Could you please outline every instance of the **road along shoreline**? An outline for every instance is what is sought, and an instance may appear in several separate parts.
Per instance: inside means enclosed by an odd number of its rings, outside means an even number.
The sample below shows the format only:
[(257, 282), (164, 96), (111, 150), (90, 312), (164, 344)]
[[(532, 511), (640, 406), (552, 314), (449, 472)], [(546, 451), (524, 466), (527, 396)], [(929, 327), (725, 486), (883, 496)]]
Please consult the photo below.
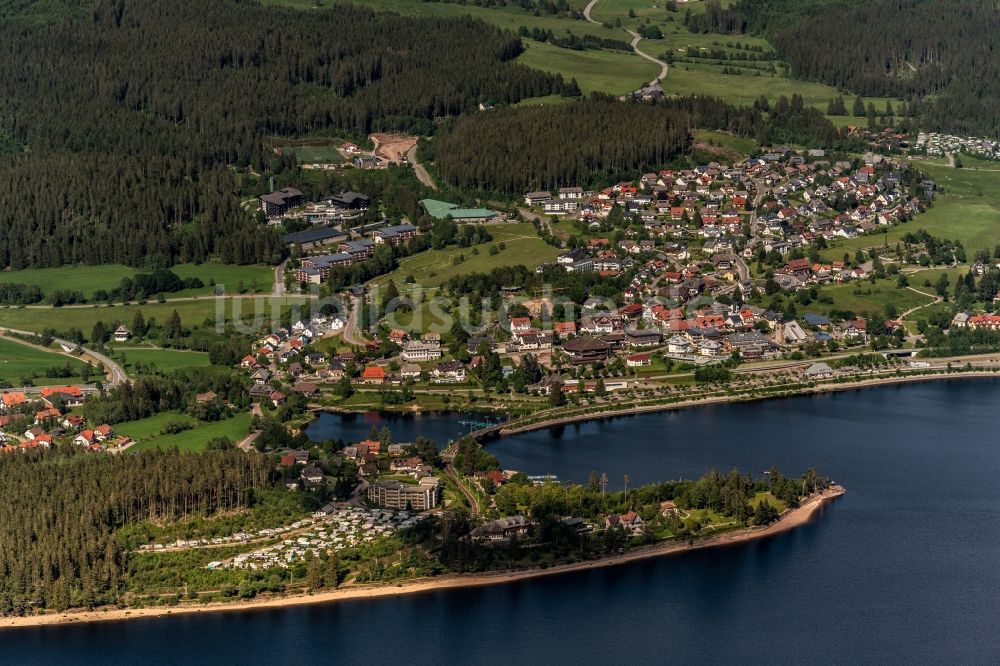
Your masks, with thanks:
[(870, 378), (852, 382), (818, 385), (801, 389), (790, 389), (786, 392), (762, 395), (724, 395), (667, 403), (604, 410), (548, 419), (519, 426), (516, 421), (497, 430), (495, 434), (501, 436), (508, 436), (556, 426), (617, 417), (676, 410), (709, 405), (730, 404), (819, 395), (830, 393), (900, 384), (939, 380), (977, 378), (989, 377), (1000, 378), (1000, 374), (992, 371), (962, 371), (956, 370), (949, 373), (937, 373)]

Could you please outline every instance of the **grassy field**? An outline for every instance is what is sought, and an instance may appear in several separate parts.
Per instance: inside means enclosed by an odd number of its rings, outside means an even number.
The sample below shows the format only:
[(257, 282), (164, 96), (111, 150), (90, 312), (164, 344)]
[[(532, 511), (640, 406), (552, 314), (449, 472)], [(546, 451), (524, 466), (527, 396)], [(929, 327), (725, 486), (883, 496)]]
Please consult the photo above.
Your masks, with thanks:
[(53, 308), (8, 307), (0, 309), (0, 323), (11, 328), (39, 332), (47, 328), (63, 331), (70, 327), (76, 327), (88, 335), (96, 322), (130, 324), (136, 310), (141, 311), (147, 323), (153, 318), (161, 324), (176, 309), (186, 330), (208, 326), (213, 328), (216, 323), (217, 309), (221, 309), (224, 320), (230, 322), (239, 314), (248, 321), (254, 316), (255, 308), (259, 308), (266, 321), (270, 321), (273, 312), (276, 318), (280, 310), (305, 300), (301, 297), (285, 297), (281, 298), (259, 297), (260, 298), (224, 299), (205, 298), (201, 300), (159, 303), (152, 302), (141, 305), (92, 306)]
[[(46, 294), (56, 290), (68, 289), (81, 291), (89, 299), (97, 289), (110, 290), (118, 286), (123, 278), (132, 276), (140, 271), (130, 267), (112, 264), (93, 266), (67, 266), (56, 268), (36, 268), (0, 272), (0, 282), (36, 285)], [(237, 288), (241, 280), (246, 291), (255, 283), (259, 291), (268, 292), (273, 288), (273, 268), (266, 266), (240, 266), (210, 262), (203, 264), (180, 264), (171, 268), (180, 278), (199, 277), (206, 285), (200, 289), (186, 290), (165, 295), (170, 298), (214, 294), (213, 280), (217, 285), (224, 285), (227, 293), (237, 293)]]
[[(933, 292), (933, 287), (940, 278), (941, 274), (947, 274), (950, 284), (954, 285), (955, 279), (959, 276), (964, 276), (969, 270), (969, 266), (963, 266), (952, 268), (932, 269), (920, 270), (908, 275), (909, 283), (912, 286), (923, 291)], [(931, 285), (924, 285), (929, 280)]]
[(117, 424), (114, 428), (117, 433), (131, 438), (137, 442), (159, 436), (164, 427), (169, 423), (179, 422), (195, 424), (198, 422), (194, 418), (179, 412), (164, 412), (143, 419)]
[[(171, 435), (151, 435), (131, 447), (128, 451), (139, 451), (160, 448), (176, 447), (182, 451), (202, 451), (211, 439), (223, 437), (227, 437), (235, 443), (243, 439), (248, 433), (251, 418), (249, 413), (242, 413), (230, 418), (216, 422), (196, 426), (192, 429)], [(131, 422), (138, 426), (140, 430), (150, 430), (155, 424), (147, 425), (141, 421)], [(183, 420), (177, 415), (172, 415), (174, 419), (168, 419), (159, 425), (161, 429), (165, 422), (172, 420)]]
[(343, 155), (336, 146), (328, 145), (304, 145), (300, 146), (288, 146), (283, 149), (294, 154), (300, 163), (315, 163), (338, 164), (346, 160)]
[(134, 370), (137, 365), (153, 365), (161, 372), (170, 372), (181, 369), (211, 366), (208, 353), (182, 350), (160, 349), (154, 349), (139, 347), (117, 347), (115, 357), (120, 363), (123, 355), (125, 359), (125, 367), (127, 371)]
[[(489, 231), (495, 240), (475, 247), (479, 252), (478, 256), (472, 253), (473, 248), (448, 247), (442, 250), (429, 250), (402, 260), (398, 269), (373, 281), (374, 284), (387, 284), (391, 278), (401, 287), (406, 276), (413, 276), (417, 284), (427, 287), (439, 286), (453, 276), (475, 272), (487, 272), (499, 266), (514, 265), (524, 265), (530, 269), (555, 258), (560, 251), (544, 242), (536, 235), (533, 225), (524, 223), (489, 226)], [(492, 257), (489, 253), (489, 247), (504, 242), (507, 248)], [(462, 254), (466, 260), (456, 265), (453, 260)]]
[[(648, 83), (660, 71), (658, 66), (633, 54), (619, 51), (575, 51), (525, 39), (526, 50), (518, 59), (519, 63), (541, 70), (561, 74), (565, 79), (575, 78), (584, 95), (596, 91), (617, 95), (629, 93)], [(627, 33), (621, 32), (622, 37), (627, 37)]]
[[(53, 352), (48, 352), (25, 345), (8, 338), (0, 338), (0, 381), (17, 386), (22, 384), (22, 378), (31, 378), (34, 373), (44, 373), (43, 376), (33, 378), (32, 382), (37, 385), (70, 384), (82, 382), (79, 372), (87, 365), (84, 361)], [(66, 378), (51, 378), (44, 374), (50, 368), (63, 368), (68, 363), (75, 372), (74, 376)], [(101, 372), (95, 369), (92, 376), (100, 380)]]
[(756, 151), (758, 147), (755, 141), (752, 139), (736, 136), (725, 132), (706, 130), (695, 130), (693, 133), (696, 142), (703, 143), (742, 155), (748, 155)]
[(969, 169), (958, 169), (921, 163), (919, 167), (939, 184), (942, 190), (932, 208), (908, 223), (890, 228), (887, 234), (864, 236), (835, 243), (821, 254), (828, 260), (841, 259), (844, 252), (854, 253), (856, 249), (880, 246), (886, 241), (892, 246), (907, 233), (922, 229), (936, 237), (962, 241), (970, 260), (980, 248), (992, 251), (1000, 239), (1000, 172)]
[(834, 299), (832, 304), (814, 302), (804, 308), (805, 311), (827, 313), (832, 310), (851, 311), (858, 314), (885, 314), (887, 306), (891, 305), (899, 314), (911, 308), (932, 302), (933, 298), (924, 296), (912, 290), (898, 287), (895, 280), (877, 280), (875, 284), (865, 281), (842, 284), (823, 288), (822, 293)]

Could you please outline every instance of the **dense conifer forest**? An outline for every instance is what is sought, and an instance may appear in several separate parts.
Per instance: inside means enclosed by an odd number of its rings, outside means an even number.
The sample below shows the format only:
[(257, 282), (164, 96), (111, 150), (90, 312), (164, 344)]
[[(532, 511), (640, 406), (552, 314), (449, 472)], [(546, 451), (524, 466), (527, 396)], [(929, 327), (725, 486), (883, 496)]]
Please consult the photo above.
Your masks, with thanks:
[(520, 107), (456, 118), (438, 132), (434, 140), (423, 145), (422, 157), (434, 161), (445, 181), (452, 186), (490, 190), (509, 194), (568, 185), (601, 185), (663, 166), (688, 151), (692, 127), (724, 130), (755, 139), (763, 145), (788, 142), (839, 148), (848, 140), (818, 111), (805, 105), (800, 96), (781, 97), (773, 104), (762, 98), (750, 107), (735, 107), (715, 98), (701, 97), (676, 98), (656, 103), (622, 103), (595, 95), (592, 99), (555, 106)]
[(626, 106), (614, 101), (588, 101), (558, 106), (521, 107), (494, 113), (477, 114), (460, 118), (430, 143), (437, 165), (449, 184), (461, 187), (488, 188), (507, 193), (520, 192), (527, 188), (548, 189), (562, 184), (590, 182), (612, 174), (619, 174), (670, 161), (688, 148), (690, 137), (687, 114), (666, 108), (640, 104)]
[(690, 27), (696, 31), (761, 34), (767, 36), (790, 65), (793, 76), (821, 81), (864, 95), (897, 97), (906, 100), (910, 112), (927, 127), (959, 133), (997, 136), (1000, 132), (1000, 66), (996, 56), (1000, 46), (1000, 13), (995, 2), (984, 0), (867, 0), (740, 0), (729, 8), (714, 0), (707, 3), (705, 16), (692, 18)]
[(23, 614), (35, 608), (59, 609), (114, 603), (124, 587), (126, 554), (117, 531), (123, 526), (144, 521), (171, 521), (252, 507), (255, 491), (265, 488), (269, 468), (262, 457), (237, 450), (184, 454), (173, 452), (148, 452), (123, 456), (87, 454), (81, 450), (62, 449), (0, 456), (0, 544), (0, 614)]
[[(243, 171), (263, 172), (274, 157), (265, 144), (265, 137), (324, 132), (362, 136), (373, 130), (430, 131), (432, 118), (458, 113), (480, 103), (508, 103), (565, 89), (562, 79), (511, 63), (523, 48), (517, 36), (474, 20), (402, 17), (345, 4), (321, 13), (262, 7), (252, 2), (177, 0), (100, 0), (78, 17), (40, 24), (9, 21), (0, 25), (0, 168), (0, 265), (15, 267), (120, 262), (135, 265), (154, 255), (173, 261), (199, 261), (214, 255), (230, 263), (273, 261), (282, 249), (276, 235), (256, 226), (252, 211), (241, 208), (236, 195), (254, 196), (262, 185), (240, 179)], [(17, 2), (1, 8), (9, 14), (17, 9)]]

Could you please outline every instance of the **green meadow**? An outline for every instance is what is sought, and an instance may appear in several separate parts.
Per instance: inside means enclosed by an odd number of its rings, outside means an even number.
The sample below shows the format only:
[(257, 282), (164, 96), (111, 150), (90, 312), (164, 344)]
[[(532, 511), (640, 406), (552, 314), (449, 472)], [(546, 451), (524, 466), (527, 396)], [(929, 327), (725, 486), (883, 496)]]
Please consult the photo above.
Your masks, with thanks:
[[(192, 429), (169, 435), (158, 435), (160, 430), (168, 421), (183, 421), (184, 417), (176, 414), (159, 425), (159, 429), (152, 432), (132, 446), (128, 451), (137, 451), (176, 447), (180, 450), (196, 452), (204, 449), (210, 440), (227, 436), (233, 443), (237, 443), (248, 434), (251, 417), (247, 412), (217, 422), (195, 425)], [(156, 423), (148, 424), (137, 421), (130, 424), (138, 426), (140, 432), (148, 432), (155, 427)], [(126, 430), (118, 429), (125, 434)]]
[(619, 51), (601, 50), (576, 51), (525, 39), (526, 51), (517, 59), (520, 63), (541, 70), (560, 74), (566, 79), (575, 78), (583, 93), (598, 92), (621, 95), (631, 92), (645, 85), (659, 73), (658, 66), (631, 53)]
[[(141, 271), (131, 267), (115, 264), (90, 266), (86, 265), (51, 268), (34, 268), (0, 272), (0, 282), (36, 285), (46, 294), (58, 290), (70, 290), (79, 291), (89, 298), (99, 289), (110, 291), (120, 285), (122, 278), (131, 277)], [(205, 286), (198, 289), (185, 290), (164, 295), (168, 298), (186, 297), (213, 294), (215, 289), (211, 284), (224, 285), (227, 293), (239, 293), (240, 282), (244, 292), (251, 291), (255, 285), (258, 292), (269, 292), (273, 287), (274, 271), (272, 267), (256, 265), (243, 266), (210, 262), (202, 264), (180, 264), (169, 268), (181, 278), (200, 278)]]
[(170, 423), (177, 423), (196, 424), (198, 420), (179, 412), (167, 411), (145, 418), (118, 424), (114, 427), (117, 434), (127, 436), (138, 442), (159, 436), (165, 426)]
[(885, 233), (836, 242), (823, 252), (823, 257), (829, 260), (841, 259), (844, 252), (852, 254), (859, 248), (879, 247), (887, 243), (890, 247), (907, 233), (922, 229), (937, 237), (961, 241), (970, 259), (981, 249), (993, 250), (1000, 241), (1000, 170), (990, 171), (967, 168), (959, 169), (919, 162), (919, 168), (938, 183), (940, 192), (931, 208), (908, 223), (894, 226)]
[(896, 314), (901, 313), (911, 308), (931, 303), (935, 299), (923, 295), (912, 290), (898, 287), (895, 279), (878, 280), (873, 284), (865, 280), (824, 287), (821, 293), (834, 299), (831, 304), (815, 302), (806, 307), (806, 311), (828, 313), (833, 310), (850, 311), (859, 314), (885, 314), (887, 306), (895, 308)]
[[(31, 378), (32, 383), (39, 385), (71, 384), (81, 382), (80, 372), (87, 365), (84, 361), (55, 352), (48, 352), (15, 341), (9, 338), (0, 337), (0, 383), (17, 386), (22, 384), (22, 378)], [(65, 378), (56, 378), (46, 375), (47, 371), (52, 368), (64, 368), (68, 363), (75, 375)], [(101, 375), (100, 370), (94, 369), (92, 374), (95, 379), (100, 379)], [(38, 372), (41, 376), (33, 377)]]
[[(412, 276), (417, 284), (427, 287), (437, 287), (454, 276), (476, 272), (487, 272), (499, 266), (523, 265), (530, 269), (555, 258), (560, 251), (547, 244), (538, 237), (532, 224), (524, 223), (488, 226), (488, 230), (493, 237), (493, 241), (468, 248), (449, 247), (439, 250), (429, 250), (402, 260), (397, 270), (373, 280), (373, 284), (385, 285), (391, 278), (401, 289), (406, 276)], [(495, 255), (489, 255), (489, 248), (502, 242), (506, 247)], [(459, 256), (465, 257), (463, 261), (455, 263)]]
[(120, 363), (124, 357), (125, 362), (124, 366), (129, 373), (139, 366), (154, 366), (158, 371), (167, 373), (183, 369), (210, 367), (209, 355), (203, 352), (167, 349), (156, 349), (145, 347), (125, 347), (116, 345), (115, 358)]
[(218, 316), (227, 323), (238, 317), (248, 322), (258, 315), (266, 322), (294, 305), (304, 303), (306, 298), (293, 296), (279, 298), (263, 296), (254, 298), (233, 298), (217, 299), (209, 297), (197, 300), (159, 303), (151, 302), (141, 305), (90, 306), (53, 308), (49, 307), (0, 307), (0, 323), (9, 328), (38, 332), (48, 328), (63, 332), (72, 327), (79, 328), (85, 335), (89, 335), (95, 323), (100, 321), (106, 324), (131, 323), (136, 311), (141, 311), (148, 324), (152, 318), (161, 324), (176, 310), (185, 329), (214, 328)]

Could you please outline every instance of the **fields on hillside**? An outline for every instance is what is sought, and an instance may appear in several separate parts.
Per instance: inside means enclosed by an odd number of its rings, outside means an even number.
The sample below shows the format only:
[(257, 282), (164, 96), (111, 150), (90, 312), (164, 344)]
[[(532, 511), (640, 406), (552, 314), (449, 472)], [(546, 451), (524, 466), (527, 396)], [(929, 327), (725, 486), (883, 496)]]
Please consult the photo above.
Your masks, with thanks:
[(596, 91), (617, 95), (629, 93), (647, 84), (660, 71), (658, 66), (633, 54), (619, 51), (596, 50), (576, 51), (525, 39), (526, 51), (518, 58), (518, 62), (533, 68), (560, 74), (566, 79), (575, 78), (584, 94)]
[[(736, 104), (749, 104), (762, 95), (772, 100), (781, 95), (801, 94), (809, 104), (825, 111), (828, 101), (842, 92), (831, 86), (788, 78), (780, 62), (773, 57), (773, 48), (765, 39), (749, 36), (692, 33), (682, 24), (685, 13), (698, 14), (704, 12), (704, 2), (693, 2), (682, 6), (679, 12), (668, 12), (661, 3), (650, 0), (598, 0), (590, 15), (599, 24), (553, 15), (537, 14), (516, 6), (483, 7), (455, 2), (433, 2), (422, 0), (354, 0), (359, 4), (397, 13), (440, 17), (471, 16), (515, 32), (521, 27), (550, 31), (557, 37), (593, 35), (600, 38), (628, 42), (632, 39), (624, 29), (638, 30), (642, 24), (660, 27), (663, 39), (643, 39), (638, 48), (655, 57), (674, 60), (663, 86), (667, 94), (695, 94), (716, 96)], [(525, 65), (575, 78), (585, 94), (595, 90), (621, 96), (647, 83), (660, 71), (658, 66), (629, 52), (610, 50), (570, 50), (525, 38), (526, 51), (518, 60)], [(283, 5), (313, 11), (327, 11), (329, 4), (318, 8), (313, 0), (264, 0), (262, 4)], [(727, 52), (727, 58), (689, 57), (688, 48)], [(830, 117), (836, 125), (864, 124), (865, 118)], [(571, 0), (570, 7), (582, 12), (587, 0)], [(880, 112), (885, 106), (885, 99), (871, 98)], [(844, 93), (849, 107), (854, 98)], [(740, 73), (722, 73), (726, 69)], [(617, 20), (623, 28), (614, 27)]]
[[(412, 276), (417, 284), (427, 287), (436, 287), (456, 275), (478, 272), (487, 272), (499, 266), (523, 265), (531, 269), (556, 257), (559, 250), (543, 242), (536, 234), (533, 225), (525, 223), (500, 225), (491, 225), (488, 229), (494, 240), (471, 248), (448, 247), (441, 250), (429, 250), (401, 261), (398, 269), (387, 275), (377, 278), (372, 284), (385, 285), (392, 278), (400, 287), (407, 276)], [(496, 255), (489, 255), (489, 247), (504, 242), (507, 247)], [(465, 260), (456, 265), (455, 260), (461, 254)], [(473, 253), (474, 248), (478, 250), (478, 255)]]
[(702, 143), (744, 156), (748, 155), (757, 150), (757, 145), (754, 140), (719, 131), (701, 130), (697, 130), (693, 132), (694, 138), (697, 143)]
[(834, 303), (830, 304), (815, 302), (805, 307), (803, 311), (827, 313), (833, 310), (851, 311), (857, 314), (886, 314), (886, 306), (892, 306), (897, 315), (911, 308), (927, 304), (933, 301), (933, 298), (925, 296), (910, 289), (899, 288), (895, 280), (885, 279), (872, 284), (867, 281), (860, 281), (826, 287), (821, 290), (823, 294), (832, 297)]
[[(81, 360), (73, 358), (54, 352), (48, 352), (16, 342), (8, 338), (0, 338), (0, 382), (15, 386), (23, 384), (22, 379), (30, 378), (35, 385), (72, 384), (81, 382), (80, 372), (87, 364)], [(46, 371), (53, 368), (63, 369), (68, 363), (74, 373), (72, 377), (61, 378), (51, 378)], [(102, 378), (100, 370), (95, 369), (92, 373), (93, 380)], [(34, 377), (37, 372), (40, 376)]]
[[(97, 289), (110, 290), (116, 288), (123, 278), (132, 276), (141, 271), (127, 266), (112, 264), (92, 266), (87, 265), (52, 268), (37, 268), (0, 272), (0, 282), (36, 285), (46, 294), (58, 290), (82, 291), (89, 299)], [(238, 293), (239, 283), (243, 282), (243, 291), (250, 291), (255, 284), (258, 291), (269, 292), (273, 287), (273, 268), (266, 266), (240, 266), (211, 262), (203, 264), (180, 264), (169, 268), (181, 278), (200, 278), (205, 286), (199, 289), (186, 290), (165, 295), (169, 298), (214, 294), (213, 280), (217, 285), (224, 285), (227, 293)]]
[(159, 436), (164, 427), (170, 423), (183, 423), (196, 424), (197, 420), (187, 415), (177, 412), (170, 411), (161, 413), (142, 419), (121, 423), (114, 426), (116, 433), (129, 437), (138, 442), (154, 437)]
[(141, 311), (148, 324), (151, 318), (162, 324), (176, 310), (185, 329), (190, 329), (216, 326), (217, 310), (221, 310), (221, 318), (227, 322), (239, 317), (250, 323), (258, 311), (264, 322), (269, 322), (273, 316), (280, 319), (280, 311), (288, 309), (291, 305), (306, 302), (303, 297), (285, 297), (281, 298), (259, 297), (238, 299), (228, 298), (221, 300), (212, 298), (163, 304), (151, 302), (144, 305), (91, 306), (54, 308), (0, 308), (0, 322), (10, 328), (39, 332), (49, 327), (61, 332), (71, 327), (79, 328), (87, 336), (97, 321), (116, 325), (120, 323), (130, 324), (137, 310)]
[[(202, 451), (211, 439), (227, 437), (235, 444), (247, 436), (251, 418), (249, 413), (243, 413), (218, 422), (196, 425), (194, 428), (170, 435), (156, 435), (169, 420), (184, 421), (185, 417), (176, 414), (165, 420), (156, 428), (157, 422), (146, 423), (149, 419), (122, 424), (122, 428), (137, 427), (138, 431), (148, 433), (143, 439), (131, 447), (128, 451), (139, 451), (160, 448), (176, 447), (182, 451)], [(165, 415), (158, 415), (150, 418), (157, 419)], [(127, 433), (126, 429), (121, 429), (122, 433)], [(192, 422), (189, 418), (186, 422)]]
[(981, 249), (993, 250), (1000, 241), (1000, 172), (969, 169), (958, 169), (921, 163), (919, 168), (936, 180), (942, 190), (932, 208), (908, 223), (890, 228), (887, 234), (860, 237), (835, 243), (822, 252), (823, 257), (830, 260), (841, 259), (844, 252), (854, 253), (856, 249), (880, 246), (887, 240), (890, 247), (906, 234), (922, 229), (937, 237), (961, 241), (970, 259)]
[(170, 372), (181, 369), (205, 367), (210, 366), (208, 353), (182, 350), (155, 349), (140, 347), (125, 347), (117, 346), (115, 353), (116, 360), (120, 362), (124, 355), (126, 370), (132, 372), (138, 365), (149, 366), (154, 366), (161, 372)]

